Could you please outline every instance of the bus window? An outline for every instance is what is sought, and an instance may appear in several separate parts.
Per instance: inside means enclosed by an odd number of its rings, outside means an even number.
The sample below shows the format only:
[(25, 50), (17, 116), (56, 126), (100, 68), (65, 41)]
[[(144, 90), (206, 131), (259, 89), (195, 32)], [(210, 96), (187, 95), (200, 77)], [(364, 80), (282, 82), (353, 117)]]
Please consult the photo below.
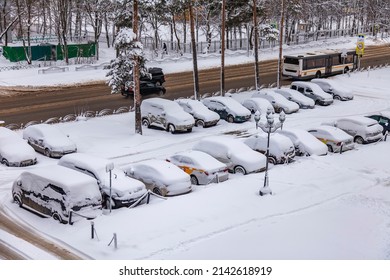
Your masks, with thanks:
[(319, 58), (321, 59), (316, 59), (315, 62), (315, 68), (325, 67), (325, 58)]
[(332, 59), (332, 65), (337, 65), (341, 64), (341, 60), (340, 62), (341, 56), (337, 55), (338, 56), (333, 56)]
[(312, 69), (316, 67), (315, 64), (315, 59), (308, 59), (304, 60), (304, 65), (303, 69)]
[(299, 60), (295, 58), (287, 57), (285, 57), (284, 62), (286, 64), (300, 65), (299, 64)]

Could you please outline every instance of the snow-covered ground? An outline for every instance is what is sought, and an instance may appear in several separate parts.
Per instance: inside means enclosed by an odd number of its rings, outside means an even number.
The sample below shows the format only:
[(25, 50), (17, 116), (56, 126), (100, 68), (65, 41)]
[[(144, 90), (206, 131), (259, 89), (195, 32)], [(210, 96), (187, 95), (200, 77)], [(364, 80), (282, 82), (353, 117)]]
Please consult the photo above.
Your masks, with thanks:
[[(12, 183), (23, 170), (56, 164), (57, 160), (38, 155), (38, 164), (32, 167), (10, 168), (0, 165), (0, 202), (7, 213), (15, 219), (29, 225), (35, 231), (68, 247), (73, 247), (93, 259), (106, 260), (320, 260), (390, 260), (390, 158), (389, 153), (390, 141), (364, 145), (356, 145), (356, 149), (340, 154), (329, 154), (325, 156), (298, 157), (292, 164), (271, 166), (269, 174), (273, 195), (260, 197), (257, 193), (263, 184), (264, 173), (241, 176), (230, 173), (230, 179), (222, 183), (203, 186), (194, 186), (192, 193), (163, 200), (152, 197), (151, 202), (132, 209), (118, 209), (111, 212), (103, 211), (94, 221), (96, 233), (95, 238), (91, 240), (91, 221), (78, 221), (72, 226), (59, 224), (52, 219), (41, 218), (12, 204), (11, 191)], [(191, 133), (172, 135), (163, 131), (143, 128), (143, 136), (134, 134), (134, 113), (121, 114), (56, 125), (76, 142), (78, 151), (111, 159), (119, 168), (129, 163), (151, 158), (164, 159), (175, 152), (189, 150), (198, 140), (211, 135), (227, 134), (234, 138), (238, 134), (256, 134), (255, 121), (239, 124), (229, 124), (221, 120), (216, 127), (204, 129), (196, 126)], [(300, 111), (287, 117), (284, 127), (307, 129), (342, 116), (361, 115), (390, 109), (390, 99), (389, 86), (390, 68), (332, 77), (354, 91), (355, 100), (345, 102), (335, 101), (331, 106)], [(104, 71), (84, 71), (82, 76), (71, 70), (63, 74), (37, 75), (38, 69), (0, 72), (0, 82), (2, 86), (34, 86), (89, 82), (93, 79), (104, 80)], [(0, 240), (30, 259), (47, 260), (56, 259), (52, 255), (0, 230)], [(166, 72), (190, 70), (190, 62), (180, 62), (161, 63), (153, 62), (153, 65), (162, 65)], [(232, 64), (244, 62), (253, 58), (244, 56), (228, 58)], [(219, 62), (218, 57), (201, 61), (206, 68)], [(249, 97), (251, 92), (232, 96), (238, 100)], [(117, 249), (111, 241), (115, 233), (117, 237)], [(349, 269), (354, 269), (354, 264), (348, 264)], [(338, 47), (347, 47), (343, 42)]]

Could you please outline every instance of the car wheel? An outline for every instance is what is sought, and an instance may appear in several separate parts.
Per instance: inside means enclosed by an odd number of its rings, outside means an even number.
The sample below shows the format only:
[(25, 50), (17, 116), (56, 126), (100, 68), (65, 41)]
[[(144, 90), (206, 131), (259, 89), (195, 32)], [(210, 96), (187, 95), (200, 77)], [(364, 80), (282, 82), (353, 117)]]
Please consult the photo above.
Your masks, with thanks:
[(315, 105), (319, 105), (319, 101), (317, 100), (315, 100)]
[(236, 166), (234, 169), (234, 173), (236, 174), (240, 174), (245, 175), (246, 173), (246, 171), (244, 167), (240, 166)]
[(334, 99), (337, 100), (339, 100), (340, 102), (341, 98), (339, 95), (334, 95)]
[(165, 197), (167, 193), (166, 189), (162, 189), (158, 187), (154, 187), (152, 191), (154, 191), (152, 192), (158, 195), (163, 196)]
[(63, 221), (60, 215), (56, 212), (55, 211), (52, 215), (52, 218), (55, 220), (61, 222), (59, 223), (63, 223)]
[(173, 134), (174, 134), (176, 130), (175, 131), (175, 126), (173, 124), (169, 124), (168, 127), (168, 131)]
[(268, 163), (275, 165), (277, 164), (277, 163), (276, 159), (272, 156), (269, 156), (268, 159)]
[(197, 127), (200, 126), (204, 127), (205, 123), (204, 125), (204, 121), (199, 119), (200, 120), (197, 120), (195, 124)]
[(187, 132), (192, 132), (192, 128), (188, 128), (190, 129), (187, 129)]
[(364, 143), (364, 139), (360, 136), (356, 136), (354, 140), (354, 142), (356, 142), (358, 144), (363, 144)]
[(332, 146), (328, 144), (327, 143), (328, 151), (333, 153), (333, 151), (334, 151)]
[(13, 198), (14, 202), (20, 207), (22, 207), (22, 203), (23, 204), (19, 195), (15, 194), (14, 193)]
[(315, 73), (315, 78), (320, 78), (321, 76), (321, 72), (319, 71), (317, 71), (316, 75)]
[(112, 210), (113, 209), (115, 208), (115, 203), (112, 199), (111, 200), (108, 196), (105, 202), (105, 207), (106, 209), (110, 209), (110, 206)]
[(3, 164), (7, 166), (9, 166), (9, 163), (7, 159), (3, 158), (1, 162)]
[(156, 83), (154, 83), (158, 86), (161, 86), (162, 85), (160, 81), (156, 81)]
[(159, 96), (163, 96), (164, 95), (164, 91), (162, 90), (160, 90), (158, 94)]
[(228, 115), (227, 120), (227, 122), (232, 123), (234, 122), (234, 117), (232, 115)]
[(344, 73), (347, 73), (349, 71), (349, 67), (345, 67), (344, 69)]
[(150, 126), (150, 122), (149, 124), (148, 118), (147, 120), (146, 118), (142, 120), (142, 125), (145, 127), (149, 128)]
[(199, 183), (197, 177), (193, 175), (190, 176), (191, 182), (191, 184), (194, 185), (198, 185)]
[(47, 147), (44, 151), (44, 155), (48, 157), (51, 157), (51, 153), (49, 149)]

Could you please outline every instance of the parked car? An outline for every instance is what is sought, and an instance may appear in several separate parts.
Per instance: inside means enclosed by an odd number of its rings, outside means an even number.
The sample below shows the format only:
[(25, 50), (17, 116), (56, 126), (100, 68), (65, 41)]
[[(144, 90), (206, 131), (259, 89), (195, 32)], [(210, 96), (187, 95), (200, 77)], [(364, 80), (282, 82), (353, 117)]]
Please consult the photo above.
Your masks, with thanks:
[(354, 96), (353, 95), (352, 90), (348, 89), (337, 82), (335, 80), (322, 78), (315, 78), (310, 81), (320, 86), (322, 90), (332, 95), (334, 99), (343, 101), (352, 100)]
[(190, 99), (179, 99), (175, 101), (182, 107), (184, 111), (190, 114), (194, 117), (195, 121), (195, 126), (209, 127), (214, 126), (217, 124), (220, 119), (220, 115), (215, 112), (208, 109), (201, 101)]
[(126, 165), (123, 168), (127, 176), (140, 180), (145, 184), (148, 189), (159, 195), (166, 196), (171, 196), (185, 194), (191, 192), (192, 188), (190, 176), (178, 167), (171, 163), (164, 160), (152, 159)]
[(314, 100), (315, 104), (325, 106), (329, 105), (333, 103), (333, 96), (325, 92), (316, 84), (311, 82), (303, 81), (295, 81), (291, 83), (290, 88), (294, 90), (296, 90), (300, 92), (306, 96)]
[(265, 115), (268, 110), (273, 113), (275, 112), (274, 108), (270, 102), (266, 99), (260, 98), (251, 98), (244, 100), (242, 103), (242, 105), (246, 108), (253, 114), (257, 111), (259, 111), (260, 114)]
[(314, 136), (307, 131), (303, 129), (294, 128), (290, 129), (283, 128), (283, 130), (279, 130), (276, 132), (287, 137), (291, 140), (295, 148), (295, 152), (297, 156), (304, 156), (319, 155), (317, 156), (327, 155), (328, 149), (326, 145)]
[[(126, 176), (123, 170), (114, 167), (114, 164), (110, 161), (106, 159), (82, 153), (77, 153), (73, 154), (69, 154), (62, 157), (58, 162), (59, 165), (69, 168), (93, 177), (98, 183), (102, 195), (102, 199), (103, 206), (109, 209), (124, 207), (129, 207), (139, 200), (147, 191), (145, 185), (141, 181), (130, 178)], [(110, 177), (110, 172), (106, 169), (111, 169), (111, 180)], [(111, 188), (110, 185), (110, 179), (111, 181)]]
[(172, 133), (179, 131), (184, 131), (191, 132), (193, 127), (195, 123), (193, 116), (183, 110), (175, 101), (159, 98), (150, 98), (142, 101), (141, 106), (141, 116), (143, 125), (148, 128), (152, 126), (162, 128)]
[(37, 162), (36, 154), (33, 148), (23, 139), (15, 132), (9, 129), (4, 127), (0, 127), (0, 162), (8, 166), (15, 167), (19, 167), (33, 165)]
[(167, 161), (172, 163), (179, 167), (185, 172), (190, 175), (191, 179), (191, 183), (194, 185), (205, 185), (211, 183), (216, 183), (225, 181), (229, 178), (227, 165), (223, 163), (214, 158), (208, 154), (200, 151), (188, 151), (184, 152), (178, 153), (167, 158)]
[(264, 89), (266, 90), (260, 90), (260, 92), (255, 92), (252, 96), (252, 98), (262, 98), (267, 100), (273, 105), (275, 112), (279, 113), (283, 110), (286, 114), (290, 114), (298, 111), (299, 109), (299, 105), (294, 102), (287, 100), (286, 98), (272, 90), (268, 89)]
[(93, 218), (100, 214), (100, 210), (102, 207), (102, 198), (96, 180), (86, 175), (64, 167), (56, 165), (50, 165), (45, 167), (35, 168), (24, 172), (13, 182), (12, 193), (13, 201), (20, 206), (33, 211), (45, 217), (52, 217), (62, 223), (68, 223), (70, 219), (70, 211), (80, 215), (71, 215), (76, 218), (81, 215), (85, 217)]
[(340, 150), (345, 151), (353, 149), (354, 147), (353, 137), (348, 134), (339, 128), (327, 125), (320, 125), (320, 126), (308, 130), (308, 132), (327, 145), (329, 152), (340, 152)]
[(275, 92), (280, 94), (287, 99), (296, 103), (299, 105), (299, 108), (306, 109), (311, 109), (315, 107), (315, 103), (314, 100), (304, 95), (298, 91), (292, 89), (286, 88), (281, 88), (279, 89), (275, 89)]
[(375, 142), (382, 140), (383, 135), (382, 133), (383, 129), (381, 125), (379, 125), (377, 121), (373, 119), (361, 116), (351, 116), (347, 117), (341, 118), (335, 121), (333, 125), (341, 129), (353, 137), (354, 141), (359, 144), (365, 144)]
[(31, 125), (24, 129), (23, 134), (23, 138), (38, 152), (43, 154), (48, 157), (59, 158), (66, 154), (77, 152), (77, 148), (75, 143), (66, 135), (59, 129), (55, 125), (43, 124), (38, 124), (36, 125)]
[[(270, 134), (269, 151), (269, 155), (268, 159), (269, 163), (276, 164), (281, 164), (285, 163), (292, 162), (295, 156), (295, 149), (293, 144), (291, 140), (287, 137), (280, 134)], [(250, 147), (251, 149), (266, 155), (267, 148), (268, 138), (266, 133), (259, 133), (245, 139), (244, 143)]]
[(382, 133), (383, 133), (384, 136), (386, 132), (389, 133), (390, 131), (390, 111), (383, 111), (381, 112), (367, 116), (367, 117), (375, 120), (381, 125), (383, 129)]
[(264, 171), (266, 164), (266, 157), (263, 155), (254, 151), (241, 141), (236, 139), (225, 136), (213, 136), (201, 139), (198, 143), (193, 146), (193, 150), (205, 152), (218, 160), (226, 164), (230, 172), (235, 173), (246, 174)]
[(218, 97), (209, 97), (202, 100), (203, 104), (209, 109), (219, 114), (220, 118), (225, 120), (230, 123), (236, 122), (237, 123), (241, 123), (247, 121), (251, 118), (251, 112), (243, 106), (237, 101), (230, 97), (216, 96)]
[[(142, 96), (144, 96), (154, 94), (161, 96), (163, 96), (166, 92), (166, 88), (161, 85), (156, 84), (151, 82), (143, 81), (141, 81), (140, 84), (140, 92)], [(134, 95), (134, 91), (133, 87), (131, 87), (126, 90), (127, 89), (122, 88), (121, 93), (121, 94), (127, 98), (127, 97), (132, 96)]]

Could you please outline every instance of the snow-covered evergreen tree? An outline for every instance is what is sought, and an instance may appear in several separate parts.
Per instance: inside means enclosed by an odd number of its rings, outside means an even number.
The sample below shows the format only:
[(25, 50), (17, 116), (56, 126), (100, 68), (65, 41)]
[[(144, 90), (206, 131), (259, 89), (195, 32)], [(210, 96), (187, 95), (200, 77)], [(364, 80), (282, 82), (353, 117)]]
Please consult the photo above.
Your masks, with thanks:
[(112, 93), (120, 93), (122, 89), (126, 90), (134, 86), (133, 75), (133, 67), (137, 58), (139, 59), (140, 65), (140, 69), (141, 75), (147, 75), (147, 70), (145, 66), (146, 59), (143, 50), (143, 46), (140, 42), (136, 40), (136, 36), (132, 29), (127, 27), (124, 27), (119, 30), (114, 43), (115, 48), (118, 50), (118, 57), (112, 60), (111, 61), (109, 66), (107, 67), (109, 70), (106, 75), (109, 78), (107, 82), (110, 87)]

